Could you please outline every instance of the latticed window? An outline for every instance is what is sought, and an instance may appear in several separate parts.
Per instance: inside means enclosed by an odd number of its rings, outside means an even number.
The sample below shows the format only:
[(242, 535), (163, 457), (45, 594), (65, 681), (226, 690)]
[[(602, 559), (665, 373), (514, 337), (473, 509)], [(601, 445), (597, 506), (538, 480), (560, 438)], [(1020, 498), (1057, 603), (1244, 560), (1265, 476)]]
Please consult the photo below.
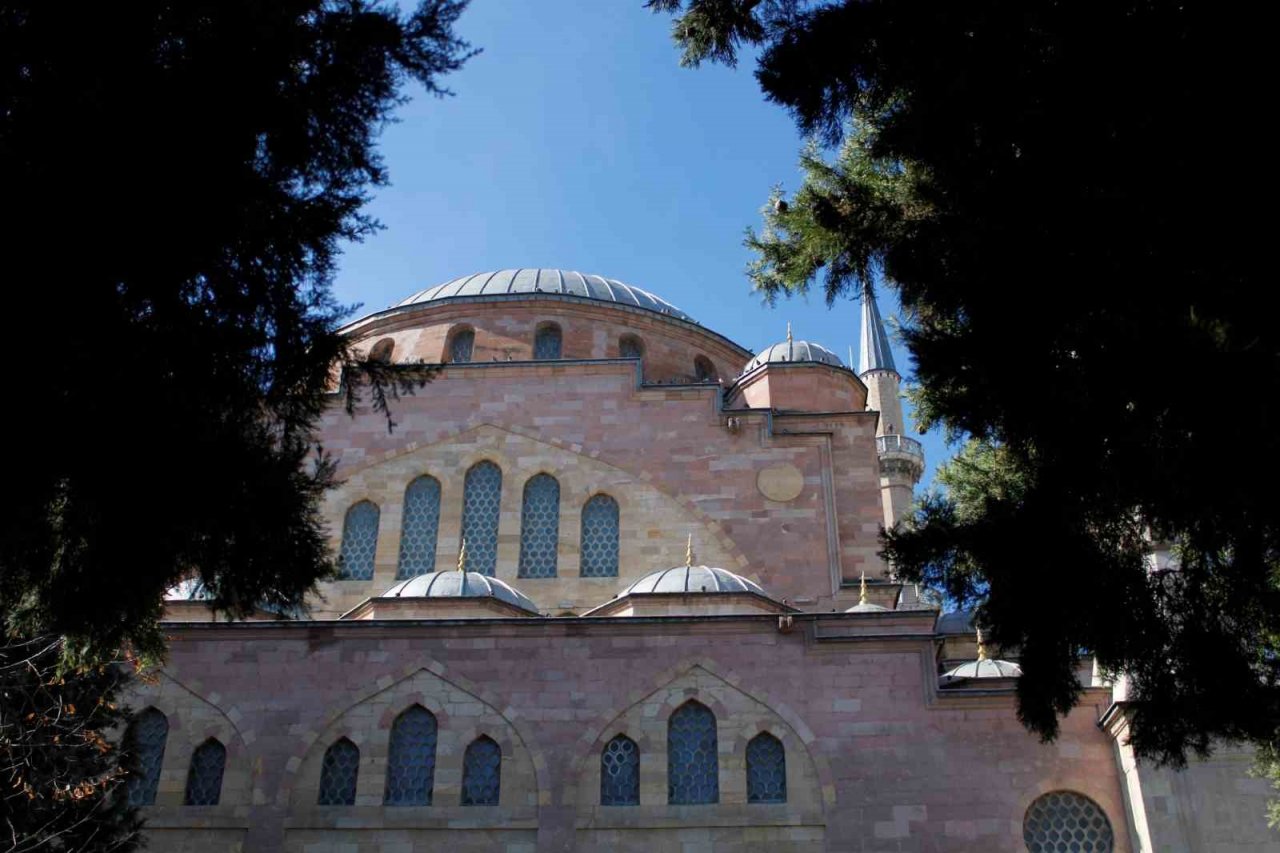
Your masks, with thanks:
[(1046, 794), (1035, 800), (1028, 809), (1024, 819), (1023, 835), (1029, 853), (1112, 853), (1114, 842), (1112, 827), (1102, 809), (1090, 799), (1078, 793), (1067, 791), (1058, 791)]
[(393, 724), (390, 737), (384, 805), (395, 806), (430, 805), (432, 800), (437, 738), (437, 722), (433, 714), (418, 705), (414, 705), (399, 715)]
[(466, 542), (467, 560), (467, 569), (488, 576), (495, 575), (502, 478), (500, 467), (486, 460), (477, 463), (469, 469), (465, 477), (462, 522), (462, 539)]
[(581, 553), (580, 574), (584, 577), (614, 577), (618, 575), (619, 555), (619, 510), (617, 502), (611, 496), (599, 494), (588, 500), (583, 508), (581, 519)]
[(441, 489), (439, 481), (430, 476), (420, 476), (411, 482), (405, 492), (399, 559), (396, 578), (404, 579), (434, 571), (440, 509)]
[(345, 516), (339, 560), (339, 579), (354, 580), (372, 580), (380, 513), (376, 505), (368, 501), (360, 501), (349, 508)]
[(619, 734), (607, 743), (601, 754), (601, 790), (600, 799), (601, 805), (612, 806), (639, 805), (639, 750), (637, 744), (625, 735)]
[(149, 708), (135, 718), (126, 736), (126, 742), (136, 758), (136, 769), (127, 782), (126, 788), (129, 805), (134, 806), (151, 805), (155, 802), (168, 732), (168, 725), (166, 716), (154, 708)]
[(712, 710), (695, 701), (689, 701), (673, 712), (668, 721), (668, 787), (670, 804), (706, 804), (718, 802), (718, 762), (716, 720)]
[(354, 805), (356, 794), (360, 756), (358, 747), (347, 738), (341, 738), (330, 746), (326, 751), (323, 758), (317, 804), (322, 805)]
[(501, 751), (498, 744), (487, 736), (481, 736), (469, 744), (464, 753), (461, 804), (465, 806), (498, 805), (500, 793)]
[(188, 775), (184, 804), (199, 806), (217, 805), (219, 803), (226, 758), (226, 749), (218, 740), (210, 738), (203, 743), (193, 752)]
[(554, 324), (543, 324), (538, 327), (535, 336), (533, 355), (534, 359), (543, 360), (560, 359), (562, 351), (562, 335), (560, 327)]
[(539, 474), (526, 481), (523, 495), (520, 552), (518, 576), (529, 578), (548, 578), (557, 576), (560, 487), (556, 479), (546, 474)]
[(449, 359), (450, 363), (469, 363), (472, 359), (474, 344), (474, 330), (464, 329), (454, 333), (450, 340)]
[(694, 373), (696, 381), (701, 382), (712, 382), (717, 380), (718, 376), (716, 369), (710, 360), (703, 356), (699, 356), (695, 359), (694, 368)]
[(748, 742), (746, 753), (748, 803), (786, 803), (786, 784), (785, 751), (781, 740), (764, 731)]
[(644, 353), (643, 345), (640, 339), (632, 335), (623, 335), (619, 341), (619, 353), (621, 358), (642, 358)]

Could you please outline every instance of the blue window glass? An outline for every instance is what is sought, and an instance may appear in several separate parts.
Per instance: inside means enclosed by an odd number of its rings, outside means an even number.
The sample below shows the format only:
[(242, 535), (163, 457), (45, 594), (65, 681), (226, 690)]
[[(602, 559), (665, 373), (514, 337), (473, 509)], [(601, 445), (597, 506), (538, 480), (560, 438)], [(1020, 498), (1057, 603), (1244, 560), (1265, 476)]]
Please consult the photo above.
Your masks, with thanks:
[(125, 740), (136, 761), (136, 767), (126, 783), (128, 801), (131, 806), (151, 805), (155, 802), (168, 732), (168, 725), (166, 716), (154, 708), (149, 708), (136, 717), (130, 726)]
[(472, 361), (474, 342), (474, 330), (464, 329), (455, 332), (450, 340), (449, 359), (450, 363), (468, 363)]
[(384, 805), (397, 806), (431, 805), (433, 791), (437, 736), (437, 725), (435, 716), (420, 706), (414, 705), (399, 715), (393, 724), (389, 744)]
[(749, 741), (746, 751), (748, 803), (786, 803), (786, 785), (785, 750), (780, 740), (765, 731)]
[(405, 492), (399, 559), (396, 578), (404, 579), (434, 572), (441, 496), (440, 482), (431, 476), (420, 476), (411, 482)]
[(528, 578), (548, 578), (557, 576), (557, 560), (559, 525), (560, 486), (556, 479), (546, 474), (539, 474), (526, 481), (523, 497), (520, 552), (518, 576)]
[(498, 805), (500, 794), (501, 750), (498, 744), (487, 736), (481, 736), (468, 745), (464, 753), (461, 804), (467, 806)]
[(226, 748), (217, 740), (211, 738), (200, 745), (193, 753), (189, 769), (184, 804), (200, 806), (218, 805), (226, 759)]
[(668, 720), (668, 787), (670, 804), (708, 804), (718, 802), (718, 765), (716, 721), (713, 711), (692, 699), (674, 711)]
[(376, 505), (368, 501), (360, 501), (349, 508), (345, 517), (339, 559), (339, 580), (372, 580), (380, 513)]
[(359, 748), (347, 738), (341, 738), (327, 749), (323, 758), (319, 790), (317, 801), (318, 805), (354, 805), (355, 801), (360, 757)]
[(614, 577), (618, 576), (619, 554), (619, 510), (617, 502), (609, 495), (597, 494), (587, 501), (583, 508), (581, 520), (581, 553), (580, 574), (584, 577)]
[(539, 326), (536, 332), (533, 353), (534, 360), (552, 360), (561, 358), (562, 350), (562, 335), (560, 327), (554, 324), (548, 323)]
[(492, 577), (495, 573), (500, 509), (502, 473), (496, 464), (486, 460), (477, 463), (469, 469), (465, 477), (462, 520), (462, 539), (466, 542), (467, 556), (467, 570)]
[(601, 754), (601, 805), (614, 806), (639, 805), (639, 752), (637, 744), (627, 736), (619, 734), (607, 743)]
[(1071, 791), (1057, 791), (1045, 794), (1034, 801), (1028, 809), (1024, 819), (1024, 841), (1030, 853), (1113, 853), (1114, 837), (1111, 825), (1102, 809), (1089, 798)]

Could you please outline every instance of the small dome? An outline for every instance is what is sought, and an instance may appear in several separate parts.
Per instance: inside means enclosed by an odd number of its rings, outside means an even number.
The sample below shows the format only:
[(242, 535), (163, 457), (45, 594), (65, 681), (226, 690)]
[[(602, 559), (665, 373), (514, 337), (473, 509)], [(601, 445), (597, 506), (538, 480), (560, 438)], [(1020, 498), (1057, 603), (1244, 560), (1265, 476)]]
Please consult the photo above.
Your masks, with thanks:
[(850, 608), (846, 609), (845, 613), (887, 612), (889, 609), (883, 606), (868, 602), (862, 602)]
[(212, 596), (199, 578), (187, 578), (167, 590), (164, 595), (164, 601), (204, 601), (211, 600)]
[(1020, 666), (1012, 662), (1001, 660), (980, 659), (964, 663), (945, 673), (942, 677), (943, 684), (953, 681), (979, 679), (1007, 679), (1020, 677), (1022, 673)]
[(474, 598), (491, 597), (533, 613), (539, 611), (532, 600), (508, 584), (498, 579), (473, 572), (451, 570), (421, 575), (402, 581), (385, 592), (381, 598)]
[(845, 366), (834, 352), (818, 344), (801, 340), (788, 340), (766, 348), (748, 362), (743, 369), (742, 374), (748, 373), (768, 363), (820, 363), (842, 368)]
[(652, 572), (627, 587), (623, 595), (634, 593), (675, 593), (698, 592), (717, 593), (750, 592), (769, 597), (759, 585), (730, 571), (720, 568), (704, 566), (680, 566)]

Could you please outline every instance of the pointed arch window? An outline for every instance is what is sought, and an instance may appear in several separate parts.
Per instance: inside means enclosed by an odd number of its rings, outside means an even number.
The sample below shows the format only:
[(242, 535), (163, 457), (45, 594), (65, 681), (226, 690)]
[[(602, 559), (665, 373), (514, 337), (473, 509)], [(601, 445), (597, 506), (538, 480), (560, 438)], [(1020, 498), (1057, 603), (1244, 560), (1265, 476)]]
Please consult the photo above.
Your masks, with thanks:
[(786, 785), (785, 752), (782, 742), (768, 732), (761, 732), (747, 744), (746, 755), (748, 803), (785, 803), (787, 798)]
[(560, 326), (554, 323), (543, 323), (538, 326), (535, 335), (533, 354), (535, 360), (553, 360), (562, 358), (562, 334)]
[(203, 806), (211, 806), (219, 803), (226, 758), (226, 749), (217, 739), (211, 738), (203, 743), (193, 752), (189, 769), (184, 801), (184, 805)]
[(148, 708), (136, 717), (130, 726), (125, 739), (135, 758), (136, 765), (126, 784), (128, 803), (132, 806), (153, 805), (155, 802), (168, 732), (167, 717), (155, 708)]
[(496, 742), (487, 736), (482, 735), (470, 743), (464, 752), (461, 805), (466, 806), (498, 805), (500, 796), (501, 748)]
[(453, 332), (449, 339), (448, 356), (449, 363), (467, 363), (472, 362), (475, 336), (474, 330), (470, 328), (461, 328)]
[(462, 539), (467, 545), (467, 570), (492, 577), (495, 573), (502, 480), (502, 470), (492, 462), (484, 460), (472, 466), (465, 475), (462, 521)]
[(639, 805), (639, 752), (638, 745), (626, 735), (619, 734), (607, 743), (601, 753), (601, 784), (600, 803), (605, 806), (618, 806)]
[(405, 492), (399, 556), (396, 579), (405, 579), (434, 572), (442, 487), (437, 479), (428, 475), (423, 475), (412, 481)]
[(619, 508), (616, 500), (605, 494), (597, 494), (587, 501), (582, 510), (580, 551), (581, 555), (580, 575), (584, 577), (618, 577), (619, 557)]
[(437, 724), (435, 716), (420, 705), (414, 705), (400, 714), (393, 723), (389, 745), (384, 805), (397, 806), (430, 805), (432, 800), (437, 739)]
[(319, 789), (317, 800), (317, 805), (354, 805), (355, 801), (360, 757), (359, 748), (351, 741), (344, 737), (330, 745), (323, 756)]
[(670, 804), (709, 804), (718, 802), (718, 747), (715, 715), (710, 709), (691, 699), (673, 712), (668, 720), (668, 787)]
[(376, 505), (366, 500), (352, 505), (345, 514), (339, 560), (338, 579), (343, 580), (372, 580), (373, 574), (380, 513)]
[(559, 525), (560, 486), (557, 479), (543, 472), (526, 481), (523, 493), (520, 550), (518, 576), (524, 578), (551, 578), (557, 576), (557, 560)]
[(639, 337), (629, 334), (625, 334), (619, 340), (619, 356), (622, 358), (643, 358), (644, 352), (644, 348), (643, 343)]
[(386, 363), (391, 363), (395, 341), (391, 338), (383, 338), (373, 345), (369, 351), (368, 356), (369, 360)]
[(1062, 851), (1082, 851), (1086, 853), (1112, 853), (1114, 846), (1114, 835), (1110, 822), (1101, 808), (1090, 798), (1072, 791), (1055, 791), (1043, 795), (1032, 802), (1025, 815), (1023, 828), (1024, 840), (1029, 853), (1058, 853)]
[(714, 382), (718, 380), (718, 374), (712, 362), (704, 356), (699, 356), (695, 359), (694, 366), (694, 374), (696, 382)]

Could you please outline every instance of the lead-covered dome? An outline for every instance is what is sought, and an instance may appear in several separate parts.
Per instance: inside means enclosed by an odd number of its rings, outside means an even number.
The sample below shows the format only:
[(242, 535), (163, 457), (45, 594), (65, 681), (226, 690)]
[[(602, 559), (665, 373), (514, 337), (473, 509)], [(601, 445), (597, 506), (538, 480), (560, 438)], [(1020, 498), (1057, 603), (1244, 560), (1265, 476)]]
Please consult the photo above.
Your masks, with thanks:
[(787, 340), (764, 349), (746, 364), (742, 371), (744, 375), (766, 364), (773, 363), (820, 363), (842, 368), (846, 367), (834, 352), (818, 344), (802, 340), (792, 340), (789, 335)]
[(537, 607), (532, 600), (502, 580), (472, 572), (452, 570), (421, 575), (402, 581), (388, 590), (381, 598), (479, 598), (490, 597), (532, 613), (538, 613)]
[(696, 322), (692, 317), (654, 294), (614, 279), (567, 270), (526, 268), (522, 269), (508, 269), (465, 276), (422, 290), (397, 303), (394, 308), (438, 302), (495, 297), (524, 297), (541, 294), (609, 302), (624, 306), (644, 309), (689, 322)]
[(685, 593), (694, 592), (721, 593), (748, 592), (768, 596), (757, 583), (722, 568), (703, 566), (680, 566), (654, 571), (627, 587), (623, 595), (635, 593)]

